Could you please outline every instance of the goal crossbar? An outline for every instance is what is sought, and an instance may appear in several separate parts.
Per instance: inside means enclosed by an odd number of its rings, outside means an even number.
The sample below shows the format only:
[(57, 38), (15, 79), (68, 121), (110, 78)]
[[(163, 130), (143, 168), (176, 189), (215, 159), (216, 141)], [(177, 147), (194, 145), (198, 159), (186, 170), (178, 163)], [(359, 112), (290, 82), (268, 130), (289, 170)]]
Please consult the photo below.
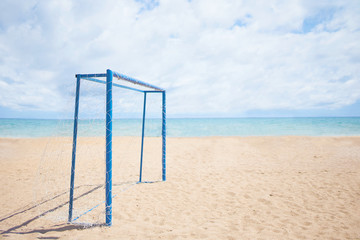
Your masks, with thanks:
[[(165, 90), (161, 88), (156, 86), (139, 80), (114, 71), (112, 71), (113, 75), (113, 77), (127, 81), (133, 84), (138, 85), (152, 89), (153, 90), (148, 90), (149, 92), (152, 91), (165, 91)], [(79, 77), (82, 79), (89, 80), (95, 80), (102, 81), (95, 78), (100, 77), (106, 77), (106, 74), (104, 73), (99, 73), (97, 74), (76, 74), (75, 76), (76, 78)], [(137, 88), (135, 88), (131, 90), (135, 90)], [(137, 90), (142, 91), (142, 90), (137, 89)]]
[[(80, 86), (81, 80), (85, 80), (107, 85), (106, 86), (106, 162), (105, 203), (105, 213), (106, 225), (111, 226), (112, 224), (112, 198), (114, 197), (112, 193), (112, 109), (113, 111), (112, 102), (112, 87), (118, 87), (138, 92), (142, 92), (144, 95), (142, 123), (141, 149), (140, 158), (140, 170), (138, 183), (142, 183), (142, 169), (143, 153), (146, 107), (146, 97), (148, 93), (158, 93), (162, 94), (162, 155), (161, 159), (162, 163), (162, 181), (166, 181), (166, 91), (163, 89), (153, 85), (127, 76), (108, 69), (107, 69), (106, 73), (84, 74), (76, 74), (76, 91), (75, 100), (74, 123), (73, 135), (72, 156), (71, 171), (69, 208), (68, 221), (71, 222), (76, 219), (73, 219), (74, 182), (75, 178), (76, 149), (77, 141), (78, 119), (79, 108)], [(131, 84), (131, 86), (127, 86), (122, 84), (114, 83), (113, 80), (114, 77), (125, 81)], [(106, 78), (106, 81), (98, 79), (99, 78)], [(142, 90), (139, 86), (143, 88)]]

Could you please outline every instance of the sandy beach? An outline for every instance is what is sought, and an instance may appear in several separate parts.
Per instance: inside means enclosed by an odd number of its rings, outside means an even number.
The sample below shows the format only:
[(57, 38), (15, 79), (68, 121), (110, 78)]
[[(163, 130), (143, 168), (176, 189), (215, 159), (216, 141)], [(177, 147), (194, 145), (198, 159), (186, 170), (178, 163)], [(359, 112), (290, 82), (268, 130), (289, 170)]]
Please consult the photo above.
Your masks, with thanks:
[[(0, 207), (0, 239), (360, 239), (360, 137), (313, 137), (286, 136), (282, 137), (215, 137), (193, 138), (167, 138), (167, 181), (148, 184), (137, 184), (127, 188), (127, 179), (135, 182), (138, 162), (115, 161), (121, 154), (114, 153), (114, 193), (118, 192), (118, 196), (113, 199), (113, 227), (95, 225), (87, 227), (83, 224), (68, 224), (67, 219), (70, 170), (71, 139), (66, 138), (53, 140), (48, 138), (16, 139), (4, 138), (0, 139), (0, 170), (1, 174)], [(95, 198), (103, 199), (104, 193), (102, 186), (98, 185), (104, 175), (104, 169), (95, 161), (103, 157), (103, 151), (98, 149), (103, 146), (103, 138), (82, 138), (82, 143), (87, 150), (79, 150), (79, 155), (83, 156), (84, 160), (79, 159), (76, 178), (78, 197), (74, 204), (80, 207)], [(122, 149), (130, 150), (126, 159), (140, 154), (133, 144), (138, 139), (115, 137), (114, 148), (121, 153)], [(159, 143), (158, 139), (149, 139), (147, 143), (150, 159), (155, 158), (151, 156), (151, 149), (158, 148)], [(97, 214), (98, 219), (89, 217), (80, 221), (102, 223), (101, 205)], [(158, 168), (155, 163), (146, 167), (150, 171)]]

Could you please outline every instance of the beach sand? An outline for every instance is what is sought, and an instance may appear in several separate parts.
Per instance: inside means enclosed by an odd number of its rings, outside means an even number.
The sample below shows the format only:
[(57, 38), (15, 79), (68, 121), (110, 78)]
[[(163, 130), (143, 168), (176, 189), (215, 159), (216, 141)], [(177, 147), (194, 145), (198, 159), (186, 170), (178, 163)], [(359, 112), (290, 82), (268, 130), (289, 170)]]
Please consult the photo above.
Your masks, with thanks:
[[(0, 206), (0, 239), (360, 239), (360, 137), (313, 137), (286, 136), (282, 137), (215, 137), (193, 138), (167, 138), (167, 181), (148, 184), (137, 184), (127, 189), (115, 185), (113, 191), (119, 191), (119, 195), (113, 199), (113, 227), (97, 225), (84, 228), (84, 224), (68, 224), (66, 220), (68, 208), (68, 189), (70, 176), (71, 138), (53, 140), (48, 138), (20, 139), (0, 139), (0, 171), (1, 175)], [(103, 158), (103, 150), (95, 151), (103, 145), (104, 138), (84, 138), (82, 144), (87, 146), (87, 151), (78, 150), (85, 159), (77, 165), (79, 172), (74, 179), (76, 183), (83, 186), (83, 190), (79, 187), (76, 191), (85, 193), (76, 199), (74, 204), (80, 206), (86, 204), (92, 198), (87, 192), (100, 192), (103, 198), (104, 188), (97, 188), (96, 184), (104, 174), (104, 169), (93, 163), (99, 153)], [(114, 141), (114, 149), (130, 149), (129, 155), (139, 156), (139, 151), (132, 147), (134, 139), (116, 137)], [(122, 169), (122, 175), (129, 172), (125, 168), (134, 166), (138, 163), (127, 166), (126, 163), (114, 166), (113, 178), (121, 174), (115, 169)], [(151, 139), (146, 141), (150, 149), (159, 147), (158, 139)], [(118, 184), (127, 180), (125, 175)], [(58, 152), (56, 146), (64, 146)], [(133, 172), (127, 176), (133, 180)], [(67, 156), (65, 160), (58, 157), (63, 155)], [(64, 161), (68, 162), (59, 166), (57, 164)], [(44, 189), (48, 190), (47, 194), (42, 195)], [(49, 141), (57, 144), (49, 146)], [(114, 153), (114, 163), (118, 156)], [(47, 157), (47, 152), (54, 152)], [(150, 169), (158, 166), (150, 165)]]

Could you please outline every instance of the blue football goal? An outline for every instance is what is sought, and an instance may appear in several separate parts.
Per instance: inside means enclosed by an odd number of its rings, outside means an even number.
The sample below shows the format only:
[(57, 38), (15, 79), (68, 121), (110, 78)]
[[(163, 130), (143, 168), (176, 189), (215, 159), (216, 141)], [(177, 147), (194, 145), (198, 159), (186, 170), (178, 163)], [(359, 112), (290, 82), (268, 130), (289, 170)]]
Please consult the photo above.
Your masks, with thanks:
[(124, 75), (108, 69), (106, 73), (88, 74), (76, 74), (75, 110), (74, 113), (73, 138), (71, 168), (70, 191), (68, 218), (69, 223), (75, 220), (73, 217), (74, 191), (76, 156), (78, 132), (79, 113), (80, 87), (82, 81), (88, 81), (106, 85), (106, 103), (106, 110), (104, 133), (106, 139), (105, 142), (105, 167), (106, 171), (105, 176), (105, 221), (107, 226), (112, 226), (112, 200), (114, 196), (112, 190), (113, 184), (112, 180), (113, 150), (113, 88), (120, 88), (136, 92), (143, 95), (142, 125), (141, 132), (140, 162), (139, 177), (137, 183), (141, 183), (145, 182), (142, 175), (143, 163), (144, 140), (146, 112), (147, 97), (150, 94), (160, 94), (162, 99), (161, 106), (161, 160), (161, 175), (162, 181), (166, 181), (166, 91), (161, 88)]

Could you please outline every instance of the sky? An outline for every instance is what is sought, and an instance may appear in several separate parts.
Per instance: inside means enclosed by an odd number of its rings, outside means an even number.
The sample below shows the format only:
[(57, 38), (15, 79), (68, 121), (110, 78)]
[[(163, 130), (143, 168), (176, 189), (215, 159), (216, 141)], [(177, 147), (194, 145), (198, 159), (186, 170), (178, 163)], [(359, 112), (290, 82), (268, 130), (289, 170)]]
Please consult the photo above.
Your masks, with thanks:
[(169, 117), (293, 117), (322, 116), (360, 116), (360, 2), (356, 0), (285, 1), (271, 0), (257, 1), (225, 0), (169, 0), (165, 1), (145, 0), (89, 0), (1, 0), (0, 5), (1, 12), (0, 19), (0, 118), (55, 118), (64, 111), (64, 103), (73, 102), (75, 87), (75, 73), (101, 73), (110, 69), (158, 86), (167, 90), (167, 112)]

